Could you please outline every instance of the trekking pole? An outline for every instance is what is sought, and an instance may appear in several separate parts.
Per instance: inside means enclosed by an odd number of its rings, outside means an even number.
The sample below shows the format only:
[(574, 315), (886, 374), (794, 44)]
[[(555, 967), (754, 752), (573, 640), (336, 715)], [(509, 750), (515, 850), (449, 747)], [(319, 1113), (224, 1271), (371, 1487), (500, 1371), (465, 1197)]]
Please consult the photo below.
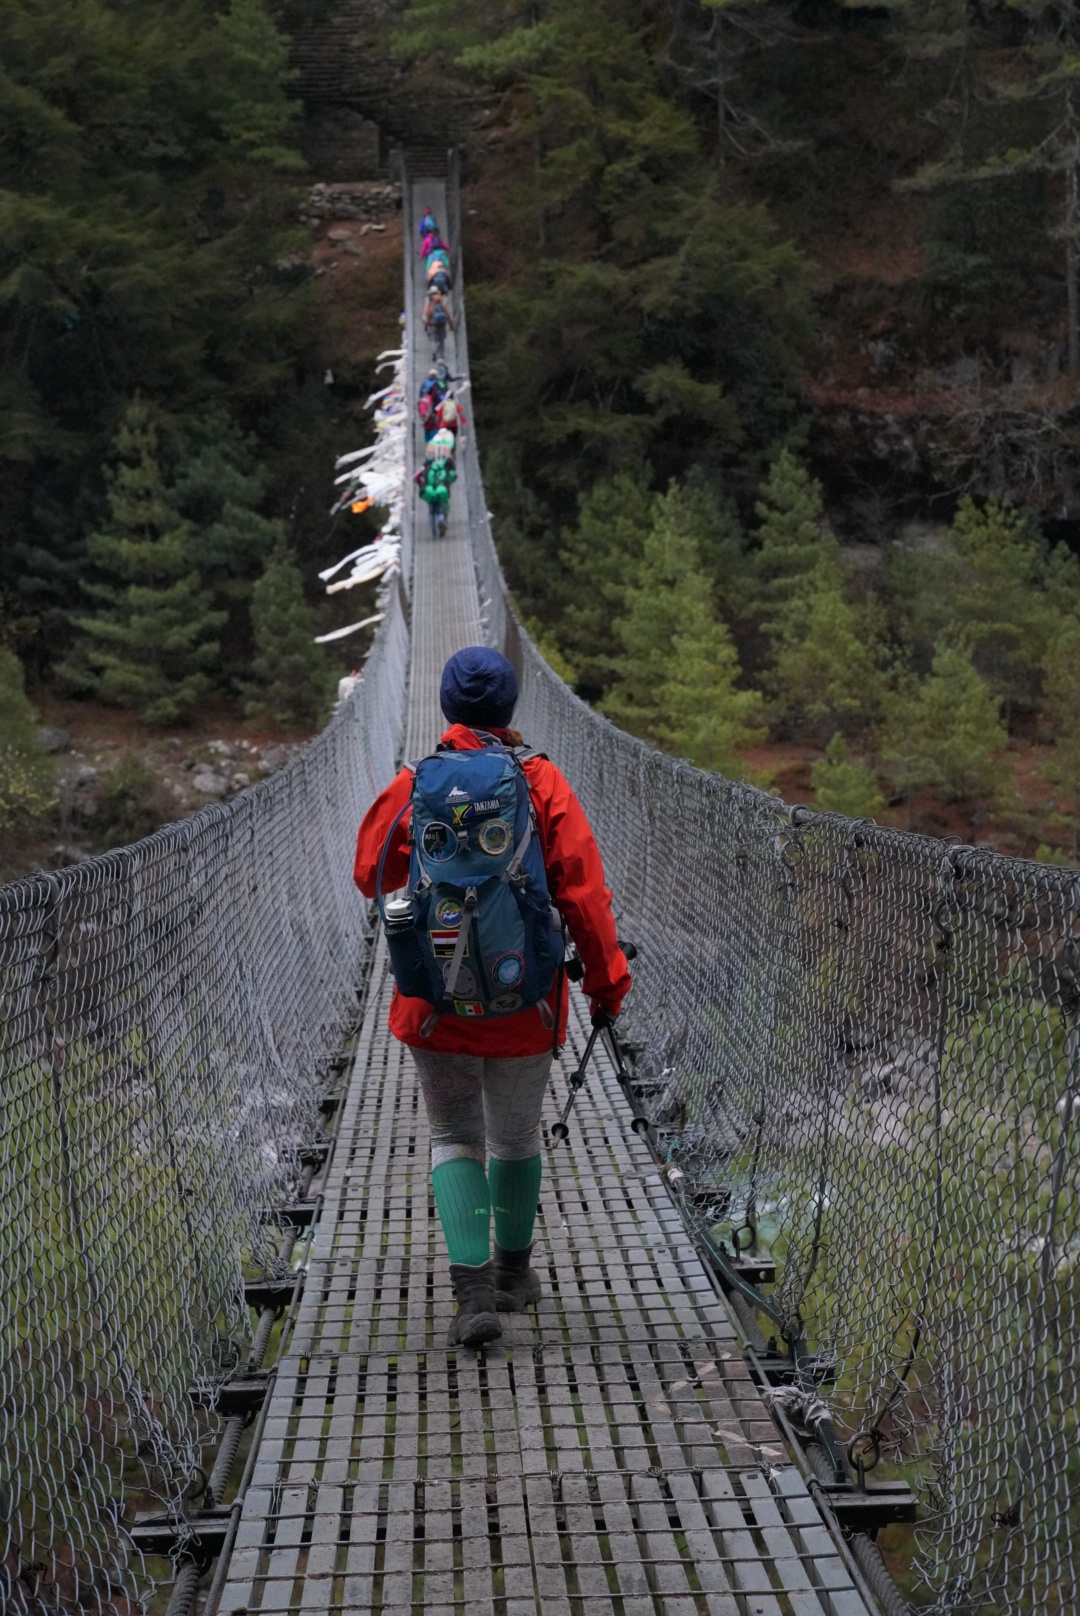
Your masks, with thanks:
[(580, 1089), (584, 1086), (586, 1068), (601, 1030), (600, 1024), (594, 1024), (581, 1059), (577, 1067), (569, 1079), (570, 1091), (559, 1119), (552, 1127), (552, 1135), (556, 1144), (569, 1139), (569, 1129), (567, 1121)]
[(637, 1096), (634, 1091), (633, 1081), (627, 1068), (613, 1019), (606, 1016), (599, 1024), (599, 1030), (603, 1033), (605, 1043), (614, 1066), (616, 1078), (633, 1112), (630, 1124), (632, 1131), (642, 1137), (646, 1136), (651, 1125), (649, 1119), (637, 1110)]
[[(621, 1046), (616, 1034), (614, 1019), (604, 1012), (597, 1012), (592, 1021), (592, 1029), (581, 1060), (569, 1079), (570, 1092), (559, 1119), (552, 1127), (552, 1134), (556, 1144), (569, 1139), (568, 1119), (580, 1089), (584, 1086), (586, 1069), (598, 1037), (602, 1037), (614, 1065), (617, 1080), (634, 1113), (630, 1124), (633, 1131), (643, 1137), (647, 1135), (650, 1124), (648, 1119), (637, 1111), (632, 1079), (627, 1069)], [(576, 955), (571, 956), (566, 965), (566, 975), (573, 981), (580, 981), (583, 974), (583, 965)], [(620, 944), (628, 961), (638, 957), (636, 945), (620, 940)]]

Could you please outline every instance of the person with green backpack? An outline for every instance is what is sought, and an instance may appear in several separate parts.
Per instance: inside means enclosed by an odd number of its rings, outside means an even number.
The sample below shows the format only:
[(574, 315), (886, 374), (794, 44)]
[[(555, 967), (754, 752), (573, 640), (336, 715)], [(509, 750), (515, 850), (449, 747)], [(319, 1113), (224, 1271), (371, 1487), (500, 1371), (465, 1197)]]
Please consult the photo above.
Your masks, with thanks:
[(541, 1298), (541, 1280), (530, 1264), (542, 1169), (541, 1112), (554, 1052), (566, 1037), (568, 998), (562, 959), (566, 926), (584, 967), (583, 987), (596, 1026), (617, 1018), (632, 981), (616, 932), (600, 854), (584, 812), (561, 771), (509, 727), (518, 693), (516, 672), (507, 658), (489, 647), (473, 646), (455, 653), (443, 669), (439, 700), (448, 725), (435, 753), (402, 769), (371, 806), (359, 830), (353, 876), (362, 893), (379, 901), (395, 983), (389, 1031), (412, 1050), (430, 1123), (435, 1204), (445, 1238), (457, 1307), (450, 1342), (476, 1348), (501, 1336), (500, 1313), (523, 1311)]
[(431, 537), (435, 539), (446, 535), (451, 485), (457, 479), (452, 457), (428, 459), (415, 477), (420, 489), (420, 497), (428, 506)]

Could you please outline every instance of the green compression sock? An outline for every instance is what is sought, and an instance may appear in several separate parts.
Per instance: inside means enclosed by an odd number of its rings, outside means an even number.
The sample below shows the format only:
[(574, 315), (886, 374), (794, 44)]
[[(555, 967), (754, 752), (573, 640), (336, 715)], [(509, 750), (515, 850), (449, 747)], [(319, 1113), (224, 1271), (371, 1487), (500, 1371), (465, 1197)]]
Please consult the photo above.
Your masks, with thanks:
[(538, 1154), (522, 1160), (504, 1161), (492, 1158), (489, 1162), (490, 1197), (494, 1213), (495, 1239), (506, 1252), (520, 1250), (529, 1245), (532, 1239), (542, 1172), (542, 1157)]
[(434, 1167), (432, 1178), (436, 1204), (448, 1251), (450, 1262), (479, 1267), (490, 1259), (490, 1211), (487, 1179), (483, 1166), (473, 1159), (457, 1158)]

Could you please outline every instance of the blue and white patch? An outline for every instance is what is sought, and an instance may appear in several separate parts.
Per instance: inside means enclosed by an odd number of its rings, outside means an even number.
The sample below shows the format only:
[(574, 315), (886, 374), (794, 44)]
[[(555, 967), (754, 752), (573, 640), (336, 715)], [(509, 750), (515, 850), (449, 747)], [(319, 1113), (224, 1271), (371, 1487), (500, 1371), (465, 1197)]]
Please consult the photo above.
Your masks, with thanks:
[(493, 983), (500, 988), (509, 989), (516, 987), (524, 977), (525, 965), (523, 955), (513, 951), (507, 951), (497, 957), (490, 969)]

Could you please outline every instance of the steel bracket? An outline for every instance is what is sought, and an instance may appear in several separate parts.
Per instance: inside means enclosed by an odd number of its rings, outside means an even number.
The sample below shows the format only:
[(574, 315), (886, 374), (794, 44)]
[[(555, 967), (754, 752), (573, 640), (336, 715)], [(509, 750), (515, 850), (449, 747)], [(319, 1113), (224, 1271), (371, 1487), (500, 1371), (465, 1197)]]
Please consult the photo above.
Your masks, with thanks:
[(766, 1284), (776, 1282), (776, 1262), (770, 1258), (760, 1258), (748, 1255), (741, 1255), (733, 1259), (729, 1259), (730, 1265), (739, 1276), (750, 1284)]
[(297, 1280), (303, 1285), (303, 1273), (301, 1271), (285, 1278), (275, 1279), (245, 1280), (244, 1285), (245, 1300), (248, 1306), (259, 1311), (267, 1308), (285, 1306), (291, 1301)]
[(238, 1415), (247, 1416), (257, 1411), (265, 1400), (267, 1383), (265, 1375), (252, 1375), (226, 1381), (215, 1393), (199, 1390), (191, 1392), (192, 1400), (199, 1406), (212, 1408), (214, 1412), (226, 1418)]
[(263, 1210), (262, 1222), (295, 1228), (309, 1227), (316, 1216), (319, 1206), (318, 1201), (308, 1201), (268, 1207)]
[(297, 1158), (302, 1165), (317, 1166), (325, 1162), (329, 1154), (330, 1146), (330, 1140), (317, 1140), (300, 1145), (297, 1149)]
[(231, 1508), (200, 1511), (181, 1521), (168, 1515), (152, 1514), (138, 1516), (128, 1530), (133, 1544), (144, 1554), (161, 1557), (174, 1557), (177, 1552), (182, 1552), (201, 1562), (208, 1563), (222, 1552), (233, 1514)]
[(811, 1482), (811, 1490), (819, 1490), (843, 1527), (867, 1533), (888, 1524), (914, 1522), (917, 1518), (919, 1500), (904, 1481), (867, 1482), (865, 1491), (852, 1484), (846, 1485), (834, 1482)]

